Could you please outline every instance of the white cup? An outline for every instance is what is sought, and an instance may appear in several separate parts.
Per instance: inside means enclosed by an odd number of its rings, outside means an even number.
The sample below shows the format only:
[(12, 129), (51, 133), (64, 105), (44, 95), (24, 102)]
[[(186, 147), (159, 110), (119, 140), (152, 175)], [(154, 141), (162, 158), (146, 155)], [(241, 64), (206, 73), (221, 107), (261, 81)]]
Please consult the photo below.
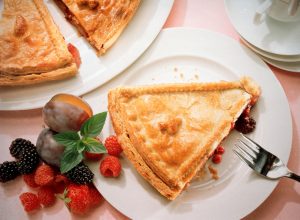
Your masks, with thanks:
[(300, 0), (266, 0), (257, 8), (255, 16), (256, 21), (257, 20), (263, 20), (264, 16), (267, 15), (276, 20), (278, 20), (284, 22), (294, 22), (300, 20)]

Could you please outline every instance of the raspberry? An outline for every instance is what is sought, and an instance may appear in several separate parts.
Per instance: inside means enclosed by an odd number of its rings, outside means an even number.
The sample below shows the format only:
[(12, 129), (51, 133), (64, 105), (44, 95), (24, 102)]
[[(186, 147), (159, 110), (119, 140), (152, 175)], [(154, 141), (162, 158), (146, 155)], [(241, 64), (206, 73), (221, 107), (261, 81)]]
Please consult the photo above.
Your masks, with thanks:
[(35, 182), (40, 186), (43, 186), (52, 184), (54, 180), (54, 171), (49, 165), (43, 164), (36, 169), (34, 177)]
[(53, 205), (55, 203), (56, 199), (55, 194), (52, 188), (48, 186), (43, 186), (39, 188), (37, 195), (40, 202), (44, 207), (48, 207)]
[(87, 152), (87, 150), (84, 154), (86, 159), (93, 160), (100, 160), (102, 158), (103, 154), (101, 153), (95, 153)]
[(224, 154), (225, 152), (225, 148), (221, 145), (220, 145), (216, 148), (215, 153), (216, 154)]
[(89, 200), (90, 206), (96, 206), (100, 204), (100, 203), (103, 199), (102, 195), (99, 192), (92, 184), (89, 188)]
[(87, 185), (84, 185), (70, 184), (67, 188), (65, 201), (67, 204), (71, 212), (72, 212), (75, 214), (83, 215), (86, 214), (90, 207), (89, 189)]
[(67, 46), (69, 51), (72, 55), (75, 62), (78, 68), (79, 68), (81, 64), (81, 60), (80, 55), (78, 50), (73, 44), (69, 43)]
[(121, 164), (118, 158), (114, 156), (109, 156), (111, 155), (107, 156), (101, 161), (100, 166), (100, 172), (103, 176), (108, 177), (118, 177), (120, 175), (121, 169)]
[(31, 212), (40, 208), (40, 203), (38, 197), (34, 193), (26, 192), (27, 193), (22, 193), (19, 197), (20, 200), (23, 206), (25, 211), (27, 212)]
[(34, 173), (30, 174), (27, 174), (23, 175), (23, 179), (26, 184), (30, 187), (34, 188), (38, 187), (38, 186), (35, 181), (34, 178)]
[(115, 156), (117, 156), (117, 157), (121, 154), (123, 150), (117, 139), (118, 138), (114, 135), (110, 135), (112, 136), (107, 137), (105, 141), (105, 144), (104, 144), (108, 152), (108, 154)]
[(64, 189), (67, 187), (70, 182), (68, 178), (61, 174), (57, 174), (59, 175), (56, 175), (54, 180), (53, 187), (55, 193), (63, 193)]
[(222, 155), (220, 154), (214, 154), (212, 158), (212, 162), (216, 164), (219, 164), (220, 163), (222, 159)]

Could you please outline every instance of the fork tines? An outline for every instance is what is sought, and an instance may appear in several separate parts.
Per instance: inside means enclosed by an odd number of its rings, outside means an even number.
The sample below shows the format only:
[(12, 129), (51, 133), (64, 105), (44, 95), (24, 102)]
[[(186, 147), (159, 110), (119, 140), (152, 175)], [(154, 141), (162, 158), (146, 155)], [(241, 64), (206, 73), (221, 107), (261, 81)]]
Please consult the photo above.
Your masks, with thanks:
[[(257, 157), (258, 152), (259, 154), (259, 149), (256, 145), (256, 143), (254, 143), (248, 138), (241, 134), (241, 135), (246, 141), (239, 139), (238, 138), (238, 142), (235, 144), (235, 148), (233, 150), (236, 155), (249, 166), (252, 168), (253, 168)], [(250, 144), (246, 142), (250, 142), (252, 144)]]

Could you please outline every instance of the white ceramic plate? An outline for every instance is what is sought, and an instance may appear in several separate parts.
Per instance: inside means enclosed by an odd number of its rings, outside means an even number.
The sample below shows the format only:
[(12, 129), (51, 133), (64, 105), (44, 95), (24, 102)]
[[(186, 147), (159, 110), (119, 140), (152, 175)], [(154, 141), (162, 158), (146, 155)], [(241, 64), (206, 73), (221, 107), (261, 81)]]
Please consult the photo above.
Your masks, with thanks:
[(300, 55), (300, 45), (299, 41), (300, 37), (300, 22), (281, 22), (274, 19), (266, 15), (264, 22), (257, 24), (254, 23), (254, 19), (255, 11), (259, 5), (264, 1), (262, 0), (225, 0), (225, 4), (228, 15), (234, 27), (239, 34), (245, 39), (249, 42), (262, 50), (272, 53), (282, 55)]
[[(163, 30), (148, 50), (129, 68), (119, 77), (102, 87), (84, 96), (91, 105), (95, 113), (107, 110), (107, 93), (109, 89), (121, 85), (131, 85), (160, 83), (214, 81), (223, 80), (237, 80), (241, 75), (246, 74), (252, 77), (261, 85), (262, 95), (254, 110), (253, 115), (257, 122), (256, 130), (249, 136), (282, 158), (284, 162), (288, 161), (291, 145), (292, 131), (290, 111), (286, 97), (279, 83), (267, 65), (250, 50), (232, 39), (223, 35), (199, 29), (174, 28)], [(123, 168), (119, 178), (104, 178), (99, 173), (99, 163), (88, 164), (95, 174), (95, 184), (104, 197), (121, 212), (133, 219), (239, 219), (251, 212), (262, 203), (277, 185), (277, 181), (270, 181), (256, 175), (245, 165), (237, 159), (231, 150), (234, 141), (239, 133), (233, 132), (224, 143), (226, 150), (222, 163), (218, 167), (220, 177), (219, 181), (213, 181), (209, 178), (201, 181), (196, 181), (174, 201), (167, 201), (142, 178), (125, 158), (121, 160)], [(102, 139), (113, 133), (112, 126), (108, 118), (102, 133)]]
[[(121, 72), (136, 60), (147, 48), (152, 42), (160, 31), (165, 22), (172, 7), (173, 0), (164, 1), (156, 0), (147, 0), (141, 1), (140, 7), (130, 23), (112, 48), (102, 57), (98, 57), (93, 49), (82, 36), (81, 38), (71, 24), (66, 21), (63, 14), (53, 2), (54, 1), (47, 0), (46, 3), (53, 18), (67, 41), (72, 43), (79, 49), (82, 61), (79, 73), (76, 77), (61, 81), (33, 86), (14, 88), (0, 88), (0, 110), (19, 110), (32, 109), (41, 107), (55, 94), (64, 92), (76, 95), (81, 95), (94, 89), (111, 79)], [(0, 8), (3, 8), (3, 1), (0, 1)]]
[(241, 41), (248, 47), (255, 52), (261, 55), (270, 59), (278, 61), (291, 63), (295, 62), (299, 62), (300, 60), (300, 55), (279, 55), (267, 52), (260, 49), (256, 47), (247, 41), (242, 37), (240, 36)]
[(284, 62), (276, 60), (260, 55), (261, 58), (266, 62), (280, 69), (287, 70), (285, 71), (298, 72), (299, 74), (300, 70), (300, 61), (296, 62)]

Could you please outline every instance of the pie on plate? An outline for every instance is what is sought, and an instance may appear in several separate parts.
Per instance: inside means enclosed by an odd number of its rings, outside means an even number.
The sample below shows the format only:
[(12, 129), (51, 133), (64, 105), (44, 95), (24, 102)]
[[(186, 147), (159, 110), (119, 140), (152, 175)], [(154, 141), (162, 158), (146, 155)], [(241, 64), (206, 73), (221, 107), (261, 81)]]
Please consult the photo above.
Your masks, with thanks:
[(0, 86), (16, 86), (34, 84), (49, 81), (64, 79), (76, 75), (78, 70), (71, 53), (68, 51), (68, 47), (44, 4), (42, 0), (4, 0), (4, 8), (0, 22)]
[(158, 191), (168, 199), (173, 200), (181, 193), (196, 174), (205, 164), (212, 153), (220, 143), (229, 133), (234, 123), (247, 107), (254, 104), (260, 95), (260, 88), (250, 77), (242, 77), (239, 81), (227, 82), (172, 84), (165, 84), (149, 86), (129, 87), (120, 87), (111, 90), (108, 95), (108, 108), (112, 121), (113, 127), (126, 156), (132, 163), (138, 172)]
[(141, 0), (54, 0), (64, 13), (66, 18), (76, 27), (81, 35), (87, 39), (92, 46), (96, 49), (98, 54), (101, 55), (105, 53), (107, 49), (111, 47), (118, 38), (130, 21), (133, 16), (137, 10)]

